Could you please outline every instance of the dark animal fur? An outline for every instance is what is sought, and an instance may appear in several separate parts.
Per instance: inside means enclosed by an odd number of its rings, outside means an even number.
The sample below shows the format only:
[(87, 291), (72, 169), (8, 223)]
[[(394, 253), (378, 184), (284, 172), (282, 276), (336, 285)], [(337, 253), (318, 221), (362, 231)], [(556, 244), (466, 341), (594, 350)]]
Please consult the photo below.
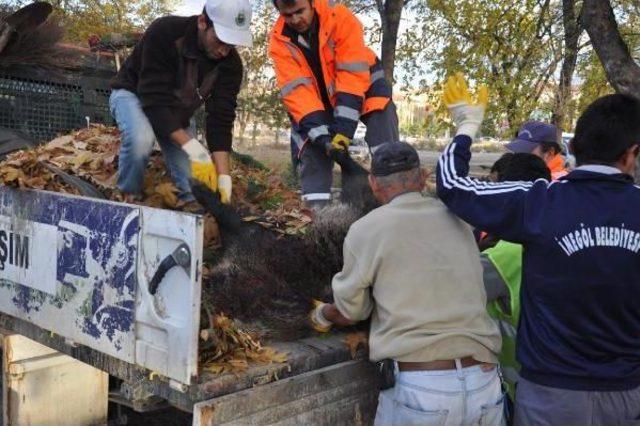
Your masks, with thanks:
[(282, 237), (255, 224), (242, 222), (239, 214), (230, 207), (220, 203), (219, 197), (200, 184), (193, 183), (193, 194), (207, 211), (215, 216), (219, 224), (224, 248), (214, 256), (213, 276), (203, 284), (203, 303), (214, 310), (223, 312), (273, 337), (288, 339), (298, 338), (307, 333), (306, 318), (312, 299), (329, 300), (331, 296), (331, 277), (342, 269), (342, 245), (350, 225), (377, 205), (367, 181), (368, 172), (352, 160), (341, 163), (343, 186), (341, 203), (330, 205), (317, 212), (314, 221), (304, 236), (296, 237), (290, 236)]
[[(5, 48), (0, 54), (0, 69), (8, 69), (17, 70), (37, 68), (54, 69), (79, 65), (79, 61), (72, 51), (63, 49), (58, 43), (63, 40), (64, 32), (59, 21), (55, 16), (51, 16), (46, 22), (26, 34), (14, 34)], [(0, 23), (10, 15), (10, 11), (0, 5)]]

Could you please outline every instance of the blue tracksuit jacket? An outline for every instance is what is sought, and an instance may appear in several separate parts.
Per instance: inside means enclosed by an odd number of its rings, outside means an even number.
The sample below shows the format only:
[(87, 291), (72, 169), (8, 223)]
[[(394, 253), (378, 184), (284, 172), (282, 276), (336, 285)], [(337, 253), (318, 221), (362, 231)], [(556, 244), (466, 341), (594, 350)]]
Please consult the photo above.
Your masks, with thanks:
[(440, 157), (437, 172), (437, 187), (440, 198), (458, 216), (473, 226), (524, 246), (521, 310), (517, 344), (517, 357), (522, 366), (522, 377), (538, 384), (558, 388), (597, 391), (628, 390), (640, 386), (640, 188), (634, 185), (632, 178), (609, 166), (582, 166), (559, 181), (551, 183), (541, 179), (533, 183), (525, 182), (487, 183), (468, 177), (471, 140), (468, 136), (457, 136)]

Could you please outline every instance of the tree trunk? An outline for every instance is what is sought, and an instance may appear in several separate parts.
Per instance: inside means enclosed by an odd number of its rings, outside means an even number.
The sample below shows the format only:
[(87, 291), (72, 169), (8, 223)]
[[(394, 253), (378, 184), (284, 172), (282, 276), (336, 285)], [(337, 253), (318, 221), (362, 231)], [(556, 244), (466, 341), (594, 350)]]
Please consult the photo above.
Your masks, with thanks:
[[(608, 0), (584, 0), (581, 16), (581, 23), (588, 33), (595, 51), (602, 63), (609, 82), (617, 92), (640, 97), (640, 66), (635, 63), (626, 44), (620, 34), (613, 10)], [(635, 181), (640, 184), (640, 159), (637, 159), (638, 167), (636, 171)]]
[(278, 146), (280, 142), (280, 127), (276, 127), (275, 130), (275, 145)]
[(620, 34), (613, 10), (609, 0), (584, 0), (581, 16), (581, 23), (588, 33), (595, 51), (603, 65), (609, 82), (617, 92), (640, 97), (640, 66), (635, 63), (626, 44)]
[(252, 126), (252, 132), (251, 147), (254, 148), (256, 147), (257, 139), (258, 130), (257, 132), (258, 123), (257, 120), (254, 120)]
[(405, 0), (386, 0), (383, 4), (383, 0), (377, 0), (376, 2), (381, 19), (382, 29), (383, 35), (381, 45), (381, 60), (383, 64), (386, 79), (393, 85), (394, 79), (394, 71), (396, 55), (396, 50), (399, 27)]
[(575, 0), (563, 0), (563, 17), (564, 39), (564, 55), (559, 84), (555, 97), (554, 112), (552, 118), (552, 123), (556, 125), (558, 129), (558, 138), (560, 138), (563, 130), (570, 130), (571, 124), (567, 119), (567, 111), (572, 99), (572, 82), (577, 60), (578, 52), (578, 44), (581, 31), (581, 27), (577, 19)]
[(244, 112), (240, 112), (237, 117), (236, 122), (238, 126), (238, 137), (240, 145), (243, 145), (245, 140), (245, 134), (246, 128), (248, 123), (249, 115)]

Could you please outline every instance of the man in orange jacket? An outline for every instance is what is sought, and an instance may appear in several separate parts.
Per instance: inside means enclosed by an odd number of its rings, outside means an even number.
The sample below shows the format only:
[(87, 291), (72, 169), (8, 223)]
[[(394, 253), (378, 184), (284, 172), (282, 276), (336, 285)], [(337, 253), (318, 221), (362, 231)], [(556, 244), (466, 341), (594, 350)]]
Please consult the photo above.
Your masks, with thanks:
[(537, 156), (544, 160), (551, 172), (552, 180), (557, 180), (569, 173), (564, 166), (565, 162), (560, 145), (557, 141), (557, 129), (555, 125), (545, 123), (536, 121), (529, 121), (522, 125), (518, 132), (516, 138), (506, 145), (507, 150), (516, 153), (529, 153)]
[(399, 141), (398, 121), (395, 107), (391, 99), (391, 88), (385, 77), (381, 63), (373, 51), (364, 44), (363, 26), (351, 11), (332, 0), (273, 0), (280, 14), (270, 36), (269, 54), (274, 63), (278, 87), (292, 123), (292, 139), (298, 147), (298, 155), (302, 163), (301, 174), (302, 198), (310, 205), (317, 207), (329, 203), (333, 163), (346, 155), (359, 121), (367, 126), (365, 140), (372, 150), (381, 143)]

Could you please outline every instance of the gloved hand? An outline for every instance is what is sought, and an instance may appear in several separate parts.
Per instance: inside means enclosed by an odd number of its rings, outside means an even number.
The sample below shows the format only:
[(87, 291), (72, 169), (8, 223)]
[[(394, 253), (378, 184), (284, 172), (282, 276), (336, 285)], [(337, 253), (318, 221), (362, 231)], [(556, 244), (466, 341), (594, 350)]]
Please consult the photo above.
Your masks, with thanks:
[(317, 331), (321, 333), (325, 333), (329, 331), (332, 325), (332, 323), (325, 318), (322, 312), (323, 307), (327, 304), (318, 300), (313, 300), (314, 309), (309, 313), (309, 318), (312, 328)]
[(211, 159), (210, 155), (206, 149), (198, 140), (194, 138), (188, 141), (182, 148), (188, 156), (191, 163), (191, 169), (192, 177), (206, 185), (211, 190), (215, 192), (218, 190), (218, 179), (215, 166)]
[(331, 140), (325, 142), (325, 147), (327, 154), (332, 160), (341, 165), (347, 161), (349, 157), (349, 153), (348, 148), (350, 144), (350, 139), (345, 136), (341, 134), (336, 134)]
[(231, 199), (232, 191), (232, 180), (230, 175), (222, 175), (222, 174), (218, 176), (218, 188), (220, 196), (221, 202), (224, 204), (229, 204)]
[(486, 85), (480, 85), (477, 90), (477, 101), (474, 103), (466, 82), (464, 75), (461, 73), (456, 73), (456, 75), (449, 78), (444, 86), (443, 95), (443, 101), (449, 110), (456, 127), (456, 135), (466, 135), (474, 139), (482, 123), (488, 102), (488, 89)]
[(331, 143), (331, 145), (332, 149), (345, 151), (349, 151), (348, 150), (351, 140), (347, 137), (339, 133), (338, 133), (332, 138)]

